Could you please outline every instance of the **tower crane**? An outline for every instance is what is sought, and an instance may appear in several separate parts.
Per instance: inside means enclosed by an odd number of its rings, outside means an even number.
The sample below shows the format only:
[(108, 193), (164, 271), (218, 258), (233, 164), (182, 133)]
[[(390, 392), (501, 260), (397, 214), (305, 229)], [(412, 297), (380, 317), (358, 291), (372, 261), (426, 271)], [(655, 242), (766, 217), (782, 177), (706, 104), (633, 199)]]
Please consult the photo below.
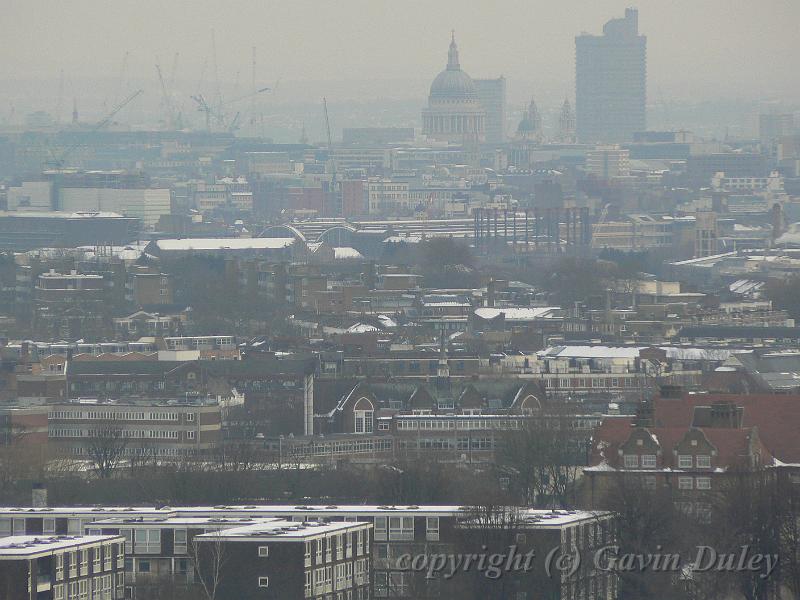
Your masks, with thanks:
[[(327, 102), (325, 97), (323, 97), (323, 104), (327, 139), (329, 158), (331, 165), (331, 170), (332, 174), (330, 188), (334, 194), (336, 194), (337, 174), (336, 165), (336, 161), (333, 153), (332, 140)], [(323, 215), (324, 217), (324, 204), (323, 206)]]
[(165, 124), (167, 128), (171, 129), (175, 128), (176, 119), (175, 112), (160, 65), (157, 63), (155, 65), (157, 72), (162, 93), (162, 101), (165, 114)]
[(607, 202), (603, 205), (603, 209), (600, 211), (600, 215), (597, 220), (592, 226), (592, 247), (595, 247), (596, 242), (598, 245), (600, 241), (595, 242), (597, 236), (601, 233), (602, 225), (605, 224), (606, 220), (608, 217), (608, 211), (611, 207), (611, 202)]
[(214, 108), (210, 105), (203, 95), (199, 93), (190, 97), (197, 105), (199, 111), (205, 113), (206, 127), (206, 131), (211, 131), (212, 122), (212, 118), (220, 128), (230, 131), (238, 127), (238, 111), (230, 123), (227, 122), (227, 118), (222, 108), (247, 99), (255, 95), (271, 91), (270, 87), (264, 87), (252, 93), (241, 96), (220, 105), (220, 109)]
[[(129, 95), (115, 106), (109, 114), (89, 128), (88, 132), (94, 132), (102, 130), (110, 124), (115, 116), (126, 106), (143, 93), (143, 89), (138, 89)], [(66, 158), (81, 144), (75, 143), (66, 148), (57, 158), (49, 162), (49, 166), (53, 168), (63, 168)]]

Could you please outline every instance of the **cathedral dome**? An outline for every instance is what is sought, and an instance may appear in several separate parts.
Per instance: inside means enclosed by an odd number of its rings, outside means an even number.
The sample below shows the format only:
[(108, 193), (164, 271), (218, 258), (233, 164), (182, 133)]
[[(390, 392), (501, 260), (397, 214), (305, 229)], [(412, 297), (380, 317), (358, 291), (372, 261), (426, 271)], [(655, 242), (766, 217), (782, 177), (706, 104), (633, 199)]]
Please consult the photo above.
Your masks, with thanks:
[(456, 100), (467, 99), (471, 100), (477, 98), (477, 92), (475, 84), (468, 74), (460, 70), (443, 70), (434, 80), (430, 89), (430, 98), (435, 99)]
[(439, 73), (432, 83), (430, 90), (430, 99), (453, 100), (477, 100), (477, 90), (475, 84), (469, 75), (460, 69), (457, 45), (452, 38), (448, 54), (448, 63), (446, 69)]
[(534, 124), (529, 117), (529, 114), (526, 112), (522, 119), (519, 123), (517, 129), (517, 133), (522, 134), (534, 132), (535, 128)]

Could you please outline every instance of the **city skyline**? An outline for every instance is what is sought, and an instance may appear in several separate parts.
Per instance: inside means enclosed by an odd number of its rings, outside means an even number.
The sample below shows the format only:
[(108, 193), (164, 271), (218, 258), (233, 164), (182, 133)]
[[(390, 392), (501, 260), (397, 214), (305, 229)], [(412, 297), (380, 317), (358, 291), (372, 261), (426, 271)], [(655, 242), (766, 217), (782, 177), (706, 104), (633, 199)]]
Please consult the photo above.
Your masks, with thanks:
[[(781, 1), (741, 6), (731, 12), (725, 2), (630, 3), (611, 0), (585, 5), (551, 5), (511, 2), (500, 13), (493, 7), (470, 7), (448, 0), (415, 11), (413, 2), (399, 7), (350, 1), (327, 6), (304, 1), (274, 8), (245, 0), (229, 4), (222, 15), (209, 2), (186, 7), (145, 2), (132, 6), (115, 6), (111, 16), (105, 3), (82, 0), (67, 6), (41, 2), (13, 3), (6, 14), (7, 22), (23, 24), (4, 33), (10, 47), (26, 49), (0, 65), (0, 98), (13, 93), (10, 84), (18, 80), (49, 80), (55, 90), (62, 70), (67, 87), (91, 77), (154, 81), (157, 56), (165, 71), (176, 53), (180, 54), (176, 78), (197, 88), (215, 81), (212, 46), (216, 45), (216, 69), (220, 82), (249, 90), (252, 67), (252, 47), (257, 47), (257, 77), (264, 82), (353, 82), (375, 80), (398, 83), (382, 87), (384, 95), (403, 97), (416, 92), (407, 82), (420, 81), (420, 89), (440, 68), (441, 46), (455, 28), (470, 75), (476, 78), (504, 76), (521, 87), (534, 85), (557, 97), (574, 94), (574, 37), (584, 32), (598, 34), (607, 20), (633, 4), (640, 10), (640, 30), (649, 32), (648, 57), (651, 88), (672, 98), (715, 98), (732, 92), (743, 98), (749, 95), (735, 83), (746, 72), (750, 87), (759, 98), (797, 99), (800, 89), (796, 78), (786, 77), (798, 45), (791, 30), (799, 15), (797, 5)], [(120, 30), (92, 25), (99, 21), (131, 25)], [(511, 83), (512, 94), (531, 95)], [(485, 25), (487, 21), (493, 24), (490, 35)]]

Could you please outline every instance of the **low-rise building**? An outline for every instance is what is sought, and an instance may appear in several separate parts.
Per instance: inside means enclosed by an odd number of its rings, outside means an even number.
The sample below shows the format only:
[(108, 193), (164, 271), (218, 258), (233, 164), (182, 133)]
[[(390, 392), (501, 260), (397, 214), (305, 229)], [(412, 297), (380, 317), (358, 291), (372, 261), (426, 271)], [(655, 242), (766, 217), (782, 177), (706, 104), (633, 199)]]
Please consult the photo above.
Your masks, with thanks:
[(89, 598), (103, 600), (121, 600), (126, 597), (124, 593), (124, 538), (117, 536), (105, 535), (71, 536), (59, 535), (21, 534), (0, 538), (0, 594), (4, 600), (65, 600), (75, 598)]

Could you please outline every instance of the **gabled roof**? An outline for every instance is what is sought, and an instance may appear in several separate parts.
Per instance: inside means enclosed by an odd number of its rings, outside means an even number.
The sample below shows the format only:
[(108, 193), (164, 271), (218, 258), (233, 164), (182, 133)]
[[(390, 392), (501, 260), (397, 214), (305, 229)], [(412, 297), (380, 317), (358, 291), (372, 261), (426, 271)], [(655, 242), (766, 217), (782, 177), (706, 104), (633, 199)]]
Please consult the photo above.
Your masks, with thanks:
[[(661, 453), (661, 468), (678, 469), (677, 459), (674, 451), (677, 447), (691, 431), (699, 431), (717, 452), (712, 463), (722, 467), (734, 467), (741, 464), (744, 457), (748, 456), (751, 440), (758, 443), (759, 437), (756, 427), (745, 427), (740, 429), (720, 428), (662, 427), (652, 427), (638, 428), (634, 426), (635, 418), (631, 416), (623, 417), (606, 417), (595, 431), (592, 442), (590, 464), (594, 466), (605, 465), (612, 467), (621, 466), (622, 462), (619, 451), (636, 431), (646, 431), (658, 445)], [(756, 449), (761, 451), (762, 459), (768, 462), (771, 457), (769, 450), (759, 441)]]
[(687, 427), (691, 424), (696, 406), (708, 406), (720, 402), (730, 402), (743, 407), (743, 427), (757, 427), (759, 436), (765, 446), (775, 458), (788, 463), (800, 463), (800, 395), (764, 394), (735, 395), (731, 394), (687, 394), (680, 398), (658, 398), (654, 403), (654, 424), (663, 427)]
[(459, 397), (457, 403), (460, 408), (481, 408), (484, 403), (484, 398), (475, 388), (472, 384), (468, 384), (462, 391)]
[(429, 410), (433, 408), (435, 404), (433, 397), (425, 385), (419, 385), (410, 396), (408, 401), (410, 409)]

